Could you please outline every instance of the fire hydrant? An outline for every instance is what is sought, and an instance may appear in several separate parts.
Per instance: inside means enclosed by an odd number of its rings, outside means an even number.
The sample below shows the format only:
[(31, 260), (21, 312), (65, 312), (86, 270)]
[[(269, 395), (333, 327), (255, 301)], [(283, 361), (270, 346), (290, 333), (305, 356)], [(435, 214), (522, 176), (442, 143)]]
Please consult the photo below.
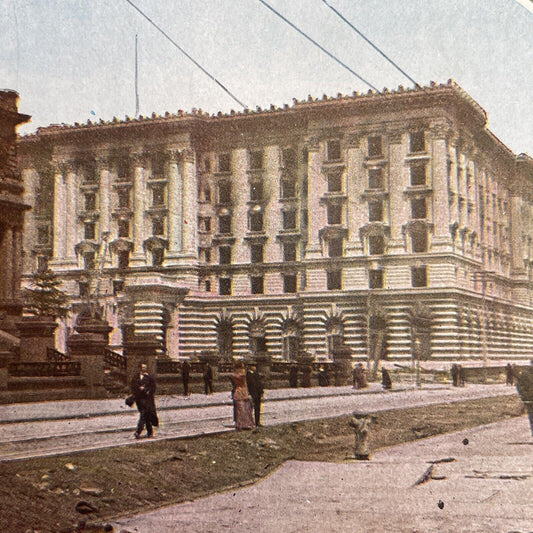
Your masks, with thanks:
[(375, 416), (365, 413), (354, 411), (348, 424), (353, 428), (355, 437), (354, 456), (356, 460), (369, 460), (370, 458), (369, 436), (370, 424), (376, 420)]

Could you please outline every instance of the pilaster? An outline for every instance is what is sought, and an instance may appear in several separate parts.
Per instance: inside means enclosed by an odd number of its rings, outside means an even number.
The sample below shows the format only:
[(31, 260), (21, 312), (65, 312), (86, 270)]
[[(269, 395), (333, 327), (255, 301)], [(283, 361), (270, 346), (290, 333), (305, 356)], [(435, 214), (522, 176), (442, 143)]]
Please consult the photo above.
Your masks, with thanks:
[(67, 200), (67, 193), (65, 179), (64, 180), (65, 164), (55, 161), (54, 178), (54, 201), (53, 224), (53, 231), (54, 235), (53, 242), (53, 261), (59, 262), (64, 260), (66, 253), (66, 228), (67, 224), (65, 207)]
[(321, 170), (322, 164), (322, 155), (320, 151), (320, 143), (318, 138), (314, 137), (310, 137), (307, 141), (308, 155), (308, 226), (307, 247), (305, 251), (305, 259), (313, 259), (322, 257), (322, 251), (319, 236), (319, 231), (327, 225), (326, 208), (319, 202), (327, 191), (327, 184), (326, 179)]
[(143, 246), (143, 242), (146, 238), (144, 229), (145, 213), (146, 179), (145, 166), (146, 168), (146, 159), (143, 153), (138, 152), (131, 155), (134, 172), (133, 210), (134, 211), (133, 222), (133, 252), (130, 259), (131, 266), (141, 266), (145, 264), (145, 254)]

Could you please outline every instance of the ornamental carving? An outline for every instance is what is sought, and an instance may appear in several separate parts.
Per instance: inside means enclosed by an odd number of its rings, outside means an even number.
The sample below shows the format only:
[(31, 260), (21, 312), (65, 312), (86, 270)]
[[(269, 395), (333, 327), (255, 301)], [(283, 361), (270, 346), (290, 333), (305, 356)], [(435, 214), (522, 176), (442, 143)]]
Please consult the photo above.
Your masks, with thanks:
[(306, 147), (308, 151), (315, 152), (319, 150), (320, 144), (319, 137), (317, 136), (309, 136), (305, 141), (305, 147)]
[(446, 121), (447, 122), (441, 122), (432, 124), (429, 130), (435, 140), (446, 140), (448, 137), (452, 129), (450, 123)]
[(361, 142), (363, 136), (360, 134), (351, 133), (353, 134), (348, 134), (346, 137), (346, 144), (348, 148), (360, 148)]
[(194, 163), (195, 159), (195, 155), (193, 150), (190, 148), (185, 148), (179, 152), (180, 157), (181, 161), (189, 163)]
[(134, 167), (141, 168), (145, 168), (147, 164), (147, 158), (145, 153), (141, 152), (135, 152), (130, 154), (130, 157)]

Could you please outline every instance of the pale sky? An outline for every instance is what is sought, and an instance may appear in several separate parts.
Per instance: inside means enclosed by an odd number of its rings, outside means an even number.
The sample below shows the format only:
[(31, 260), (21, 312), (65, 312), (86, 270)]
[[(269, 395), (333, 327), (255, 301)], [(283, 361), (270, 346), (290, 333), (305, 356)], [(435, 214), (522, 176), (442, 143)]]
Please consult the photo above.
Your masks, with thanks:
[[(32, 115), (32, 122), (18, 129), (22, 134), (50, 124), (107, 120), (135, 115), (134, 66), (135, 34), (139, 40), (139, 73), (140, 115), (201, 108), (211, 113), (243, 109), (177, 50), (124, 0), (0, 0), (0, 87), (16, 90), (20, 95), (20, 111)], [(442, 84), (452, 77), (488, 112), (490, 130), (516, 153), (526, 152), (533, 156), (533, 109), (531, 96), (533, 85), (533, 14), (529, 0), (425, 0), (327, 0), (422, 86), (433, 80)], [(291, 104), (292, 99), (368, 90), (368, 86), (353, 76), (284, 23), (257, 0), (131, 0), (248, 107)], [(413, 84), (383, 59), (320, 0), (266, 0), (271, 5), (373, 85), (393, 89), (401, 84), (409, 88)]]

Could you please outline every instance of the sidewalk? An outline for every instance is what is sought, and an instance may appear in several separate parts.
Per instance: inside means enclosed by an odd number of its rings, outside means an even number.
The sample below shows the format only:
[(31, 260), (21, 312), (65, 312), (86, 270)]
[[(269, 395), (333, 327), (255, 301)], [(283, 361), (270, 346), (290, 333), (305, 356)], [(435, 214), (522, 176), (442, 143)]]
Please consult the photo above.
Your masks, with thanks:
[[(265, 480), (253, 486), (115, 521), (112, 525), (117, 532), (157, 533), (172, 533), (178, 531), (185, 533), (227, 531), (235, 533), (306, 532), (417, 533), (525, 533), (533, 531), (533, 441), (526, 416), (428, 439), (378, 451), (369, 462), (348, 460), (343, 463), (316, 463), (291, 461)], [(418, 481), (433, 463), (445, 459), (433, 465), (433, 473), (426, 482), (416, 485)]]

